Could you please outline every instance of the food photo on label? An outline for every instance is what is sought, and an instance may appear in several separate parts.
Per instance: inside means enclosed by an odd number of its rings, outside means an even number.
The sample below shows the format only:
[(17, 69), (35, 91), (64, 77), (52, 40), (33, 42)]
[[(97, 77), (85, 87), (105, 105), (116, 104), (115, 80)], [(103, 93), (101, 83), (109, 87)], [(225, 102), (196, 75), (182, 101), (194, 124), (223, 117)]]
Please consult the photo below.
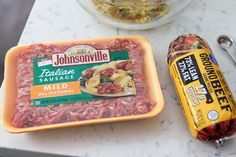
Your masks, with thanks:
[(87, 69), (82, 72), (82, 77), (79, 79), (81, 83), (81, 90), (84, 92), (100, 96), (109, 96), (113, 97), (116, 96), (129, 95), (133, 95), (136, 93), (135, 90), (135, 84), (133, 80), (132, 69), (130, 60), (122, 60), (120, 61), (113, 61), (109, 63), (100, 65), (101, 66), (96, 66)]
[(45, 43), (37, 43), (29, 45), (15, 47), (9, 50), (6, 56), (3, 102), (3, 108), (2, 119), (4, 128), (10, 132), (16, 133), (33, 131), (73, 126), (128, 120), (143, 119), (157, 115), (162, 109), (164, 104), (162, 94), (155, 67), (151, 46), (145, 37), (139, 36), (131, 36), (129, 37), (114, 37), (72, 41)]
[(218, 63), (209, 46), (200, 36), (193, 34), (189, 34), (187, 35), (182, 35), (177, 38), (170, 44), (167, 58), (167, 62), (171, 78), (172, 78), (174, 85), (190, 131), (195, 138), (205, 141), (215, 140), (219, 144), (223, 144), (224, 140), (227, 139), (236, 132), (236, 104), (232, 94), (220, 69)]

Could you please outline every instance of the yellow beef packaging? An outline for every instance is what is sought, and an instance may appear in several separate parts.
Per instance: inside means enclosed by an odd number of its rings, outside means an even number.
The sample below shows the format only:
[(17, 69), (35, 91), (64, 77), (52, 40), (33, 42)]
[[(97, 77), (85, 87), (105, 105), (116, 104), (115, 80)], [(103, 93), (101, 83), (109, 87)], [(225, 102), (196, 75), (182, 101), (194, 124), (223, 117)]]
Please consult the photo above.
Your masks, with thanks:
[(236, 113), (235, 102), (233, 98), (232, 94), (227, 84), (215, 58), (210, 49), (195, 49), (187, 52), (180, 55), (175, 56), (172, 61), (168, 64), (171, 77), (175, 86), (182, 108), (190, 130), (192, 135), (197, 138), (201, 140), (219, 139), (232, 134), (235, 130), (235, 124)]

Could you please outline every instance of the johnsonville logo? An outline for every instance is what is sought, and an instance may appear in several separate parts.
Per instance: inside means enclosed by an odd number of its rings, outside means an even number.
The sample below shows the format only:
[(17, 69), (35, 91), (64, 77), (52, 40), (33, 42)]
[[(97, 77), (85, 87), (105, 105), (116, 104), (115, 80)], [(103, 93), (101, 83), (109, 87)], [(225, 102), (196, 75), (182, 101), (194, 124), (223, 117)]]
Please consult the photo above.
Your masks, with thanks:
[(110, 59), (109, 50), (98, 50), (91, 46), (87, 45), (76, 45), (78, 46), (74, 46), (66, 50), (65, 53), (57, 54), (53, 54), (52, 57), (52, 66), (55, 67), (65, 66), (78, 65), (88, 64), (95, 63), (101, 63), (110, 62)]

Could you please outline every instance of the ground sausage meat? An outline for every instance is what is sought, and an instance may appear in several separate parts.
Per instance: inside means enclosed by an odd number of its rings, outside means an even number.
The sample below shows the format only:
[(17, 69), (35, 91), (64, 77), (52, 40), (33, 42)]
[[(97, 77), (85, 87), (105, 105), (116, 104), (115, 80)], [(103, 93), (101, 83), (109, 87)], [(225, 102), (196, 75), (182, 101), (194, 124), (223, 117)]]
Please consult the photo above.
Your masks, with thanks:
[[(22, 128), (27, 127), (37, 126), (58, 123), (104, 118), (111, 117), (116, 117), (132, 115), (144, 114), (151, 111), (155, 104), (155, 103), (149, 100), (146, 95), (146, 85), (144, 81), (143, 72), (143, 50), (141, 46), (137, 43), (133, 41), (127, 40), (122, 40), (119, 39), (111, 41), (109, 44), (104, 45), (100, 45), (95, 43), (89, 43), (85, 42), (79, 44), (88, 44), (98, 49), (121, 50), (128, 50), (130, 58), (131, 58), (134, 81), (136, 86), (136, 95), (134, 96), (121, 97), (110, 99), (106, 99), (87, 102), (80, 102), (54, 105), (42, 107), (34, 107), (30, 98), (30, 88), (32, 84), (33, 75), (32, 64), (32, 59), (45, 56), (50, 56), (55, 53), (62, 53), (68, 48), (78, 44), (56, 45), (50, 45), (36, 44), (29, 47), (26, 52), (22, 53), (18, 56), (17, 71), (17, 93), (16, 106), (15, 113), (13, 117), (13, 126)], [(94, 71), (91, 69), (86, 72), (86, 77), (89, 78), (91, 77)], [(117, 65), (122, 69), (129, 69), (131, 66), (129, 65)], [(113, 71), (108, 71), (103, 75), (109, 75), (113, 73)], [(122, 90), (117, 88), (116, 88), (116, 90)]]

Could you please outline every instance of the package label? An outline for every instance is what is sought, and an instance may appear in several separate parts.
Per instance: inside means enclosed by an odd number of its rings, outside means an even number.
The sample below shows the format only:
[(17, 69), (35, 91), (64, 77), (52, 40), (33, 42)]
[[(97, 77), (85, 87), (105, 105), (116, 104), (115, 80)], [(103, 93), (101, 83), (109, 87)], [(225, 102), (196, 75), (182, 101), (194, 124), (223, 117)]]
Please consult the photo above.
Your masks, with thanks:
[(47, 57), (35, 58), (33, 61), (33, 84), (31, 87), (31, 97), (34, 106), (41, 106), (61, 104), (65, 104), (83, 101), (90, 101), (100, 99), (105, 99), (113, 97), (127, 96), (136, 94), (136, 91), (132, 73), (132, 66), (128, 51), (120, 51), (98, 50), (89, 45), (77, 45), (67, 49), (64, 53), (56, 54)]

